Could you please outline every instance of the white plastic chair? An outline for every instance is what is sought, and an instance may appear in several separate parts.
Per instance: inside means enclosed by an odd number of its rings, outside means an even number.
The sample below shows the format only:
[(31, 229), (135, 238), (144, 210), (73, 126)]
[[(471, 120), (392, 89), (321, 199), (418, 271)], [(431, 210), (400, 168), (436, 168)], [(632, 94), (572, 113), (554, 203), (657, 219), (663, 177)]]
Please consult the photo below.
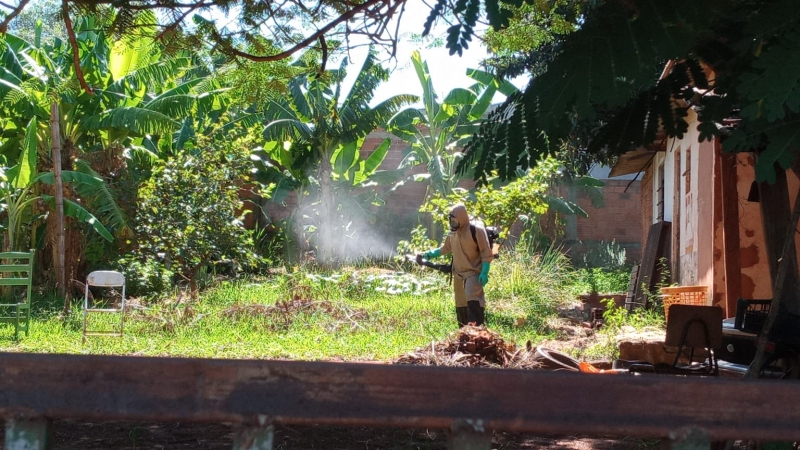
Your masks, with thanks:
[[(125, 294), (125, 278), (122, 273), (115, 271), (109, 271), (102, 270), (91, 272), (87, 277), (85, 288), (84, 314), (83, 341), (85, 342), (86, 336), (115, 336), (122, 337), (124, 328)], [(98, 308), (90, 307), (89, 298), (89, 290), (90, 286), (94, 286), (107, 288), (118, 287), (122, 287), (121, 300), (119, 307), (105, 308)], [(87, 330), (87, 320), (89, 312), (94, 313), (120, 313), (120, 327), (118, 331)]]

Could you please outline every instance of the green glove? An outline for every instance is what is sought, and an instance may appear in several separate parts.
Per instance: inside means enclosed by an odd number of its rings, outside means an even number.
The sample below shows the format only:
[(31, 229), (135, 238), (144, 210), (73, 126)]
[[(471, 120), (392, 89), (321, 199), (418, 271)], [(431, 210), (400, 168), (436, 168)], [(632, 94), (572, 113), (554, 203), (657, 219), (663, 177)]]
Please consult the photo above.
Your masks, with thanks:
[(488, 282), (489, 278), (490, 263), (489, 262), (485, 262), (483, 263), (482, 264), (482, 270), (480, 274), (479, 275), (478, 280), (481, 285), (481, 286), (485, 286)]
[(436, 248), (438, 249), (431, 250), (424, 253), (423, 252), (423, 257), (428, 260), (432, 259), (436, 257), (440, 256), (440, 249)]

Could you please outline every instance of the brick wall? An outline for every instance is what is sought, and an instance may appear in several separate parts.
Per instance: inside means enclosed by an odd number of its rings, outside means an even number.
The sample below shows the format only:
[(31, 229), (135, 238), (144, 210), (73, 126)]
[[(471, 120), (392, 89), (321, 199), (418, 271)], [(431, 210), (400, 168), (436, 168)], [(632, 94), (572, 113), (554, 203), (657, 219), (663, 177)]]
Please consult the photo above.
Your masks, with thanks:
[(577, 199), (577, 204), (587, 212), (588, 217), (580, 217), (576, 218), (577, 226), (577, 239), (584, 244), (614, 240), (626, 250), (628, 261), (635, 261), (640, 258), (642, 242), (641, 233), (641, 182), (626, 180), (603, 180), (606, 184), (602, 189), (605, 206), (600, 208), (595, 208), (587, 194), (579, 195)]
[[(424, 198), (428, 182), (418, 182), (411, 180), (400, 186), (394, 191), (390, 192), (391, 186), (379, 186), (373, 187), (385, 201), (384, 205), (375, 211), (379, 213), (375, 227), (379, 229), (382, 234), (395, 238), (402, 233), (404, 238), (407, 237), (408, 231), (417, 224), (417, 212)], [(387, 138), (391, 139), (389, 150), (379, 169), (384, 170), (394, 170), (398, 168), (403, 158), (407, 144), (400, 139), (384, 130), (377, 130), (366, 137), (361, 153), (362, 158), (366, 158)], [(265, 202), (265, 213), (273, 223), (288, 218), (298, 206), (297, 194), (293, 192), (287, 197), (283, 203)], [(418, 166), (406, 173), (410, 174), (425, 173), (426, 169), (422, 166)]]
[[(642, 240), (641, 229), (646, 234), (649, 218), (646, 224), (642, 223), (643, 217), (649, 217), (649, 212), (645, 213), (641, 205), (645, 198), (642, 191), (645, 182), (620, 180), (606, 180), (606, 185), (603, 189), (606, 207), (594, 208), (589, 197), (585, 195), (578, 195), (577, 203), (589, 214), (588, 218), (577, 217), (577, 238), (583, 247), (594, 242), (614, 240), (627, 249), (628, 259), (639, 260)], [(385, 235), (397, 239), (408, 237), (408, 231), (418, 223), (418, 209), (424, 198), (429, 183), (410, 180), (390, 193), (388, 186), (374, 187), (385, 201), (385, 205), (376, 210), (379, 214), (375, 228)], [(396, 170), (403, 158), (407, 144), (384, 130), (379, 130), (372, 133), (366, 138), (361, 154), (366, 159), (386, 138), (390, 138), (390, 148), (380, 168), (384, 170)], [(265, 203), (265, 211), (270, 220), (275, 222), (288, 218), (298, 204), (296, 194), (292, 192), (282, 204), (271, 202)], [(426, 173), (425, 166), (416, 166), (409, 174), (419, 174)], [(474, 182), (462, 182), (461, 186), (468, 189), (473, 186)], [(645, 205), (650, 204), (648, 199)]]

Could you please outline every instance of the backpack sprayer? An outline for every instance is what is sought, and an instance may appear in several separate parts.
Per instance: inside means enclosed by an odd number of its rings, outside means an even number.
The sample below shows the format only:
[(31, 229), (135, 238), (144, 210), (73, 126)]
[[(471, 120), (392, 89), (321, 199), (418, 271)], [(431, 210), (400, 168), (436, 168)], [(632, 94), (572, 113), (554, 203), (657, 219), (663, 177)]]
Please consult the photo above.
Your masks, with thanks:
[[(422, 266), (428, 267), (446, 274), (452, 274), (452, 262), (442, 264), (429, 261), (423, 258), (423, 254), (419, 254), (415, 255), (405, 255), (405, 259), (408, 261), (414, 262)], [(499, 243), (497, 249), (495, 249), (495, 243), (499, 238), (499, 231), (498, 227), (485, 227), (490, 247), (496, 259), (499, 255)], [(475, 225), (470, 224), (470, 229), (473, 240), (477, 246), (478, 244)]]

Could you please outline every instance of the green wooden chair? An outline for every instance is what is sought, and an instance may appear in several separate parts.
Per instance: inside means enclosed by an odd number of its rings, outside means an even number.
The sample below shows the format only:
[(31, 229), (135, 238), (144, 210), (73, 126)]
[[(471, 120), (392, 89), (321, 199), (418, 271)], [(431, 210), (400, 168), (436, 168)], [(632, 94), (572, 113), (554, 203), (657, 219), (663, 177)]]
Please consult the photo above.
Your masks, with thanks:
[(28, 336), (34, 258), (34, 249), (29, 252), (6, 252), (0, 253), (0, 286), (23, 286), (27, 288), (23, 296), (15, 297), (15, 301), (8, 302), (4, 299), (0, 301), (0, 323), (9, 323), (14, 325), (14, 337), (17, 341), (21, 330)]

